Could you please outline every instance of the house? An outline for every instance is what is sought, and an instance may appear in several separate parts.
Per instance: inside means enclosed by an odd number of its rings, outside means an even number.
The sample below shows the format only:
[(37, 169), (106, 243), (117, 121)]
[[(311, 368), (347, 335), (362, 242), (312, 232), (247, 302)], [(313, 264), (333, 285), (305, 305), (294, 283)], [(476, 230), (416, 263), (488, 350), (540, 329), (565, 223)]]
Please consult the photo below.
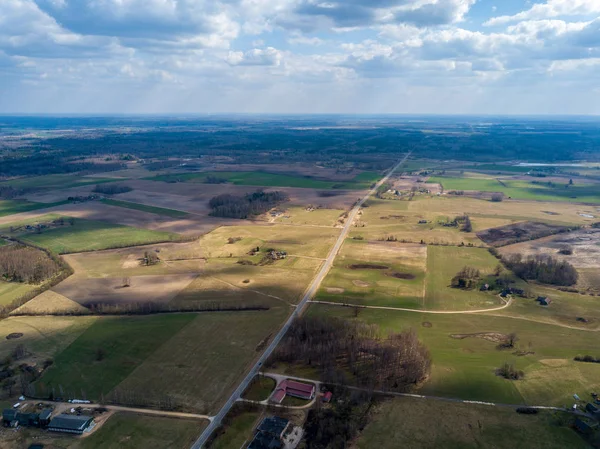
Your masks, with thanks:
[(287, 379), (281, 382), (277, 387), (271, 398), (271, 401), (277, 403), (281, 403), (286, 395), (306, 400), (311, 400), (315, 397), (316, 387), (313, 385), (299, 382)]
[(40, 419), (39, 414), (35, 413), (21, 413), (14, 409), (5, 409), (3, 412), (3, 425), (7, 427), (16, 427), (20, 426), (33, 427), (40, 427)]
[(93, 417), (84, 415), (76, 415), (60, 414), (53, 418), (48, 425), (48, 430), (56, 432), (60, 432), (78, 434), (82, 434), (92, 426), (94, 422)]
[(272, 416), (264, 419), (263, 420), (257, 429), (257, 432), (254, 438), (248, 447), (248, 449), (280, 449), (284, 447), (282, 440), (284, 434), (288, 428), (289, 424), (288, 419)]
[(322, 397), (322, 401), (326, 403), (329, 403), (331, 400), (333, 395), (332, 392), (328, 391), (329, 392), (324, 393)]
[(539, 296), (536, 301), (539, 302), (540, 305), (545, 306), (549, 306), (552, 301), (550, 298), (546, 297)]
[(17, 417), (18, 413), (16, 410), (12, 409), (4, 409), (3, 412), (2, 416), (3, 420), (3, 425), (6, 427), (16, 427), (18, 426), (18, 422)]
[(49, 424), (51, 417), (52, 413), (52, 409), (43, 409), (39, 416), (39, 422), (41, 427), (45, 427)]
[(596, 417), (600, 417), (600, 410), (598, 407), (591, 403), (588, 403), (586, 406), (586, 411)]
[(575, 422), (575, 428), (580, 432), (586, 435), (589, 435), (594, 433), (594, 431), (598, 424), (592, 425), (584, 421), (579, 418), (577, 418)]

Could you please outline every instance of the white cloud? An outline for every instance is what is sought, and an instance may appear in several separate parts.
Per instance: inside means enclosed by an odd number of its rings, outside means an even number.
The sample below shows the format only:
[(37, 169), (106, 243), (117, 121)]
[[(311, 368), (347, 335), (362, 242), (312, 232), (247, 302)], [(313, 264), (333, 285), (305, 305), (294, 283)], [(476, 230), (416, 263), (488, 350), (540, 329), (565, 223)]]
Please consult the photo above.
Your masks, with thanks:
[(491, 18), (483, 25), (492, 26), (503, 25), (509, 23), (530, 20), (536, 20), (566, 16), (586, 16), (600, 13), (600, 1), (596, 0), (548, 0), (544, 3), (536, 3), (529, 9), (514, 15), (508, 15)]
[(264, 49), (253, 49), (246, 52), (230, 52), (227, 58), (226, 57), (228, 63), (234, 66), (279, 66), (281, 62), (282, 56), (281, 52), (271, 46)]

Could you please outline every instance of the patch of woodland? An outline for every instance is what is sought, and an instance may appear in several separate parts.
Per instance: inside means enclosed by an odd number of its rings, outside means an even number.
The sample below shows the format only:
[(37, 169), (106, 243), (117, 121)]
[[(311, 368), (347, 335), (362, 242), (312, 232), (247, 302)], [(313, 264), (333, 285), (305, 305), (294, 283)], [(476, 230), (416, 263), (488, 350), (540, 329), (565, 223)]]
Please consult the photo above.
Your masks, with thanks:
[(61, 270), (61, 266), (46, 253), (36, 248), (17, 244), (15, 245), (8, 245), (0, 247), (0, 276), (4, 281), (21, 283), (38, 284), (59, 274)]
[(576, 284), (578, 280), (578, 274), (576, 269), (569, 262), (557, 260), (556, 258), (546, 255), (539, 255), (524, 257), (520, 254), (513, 254), (502, 258), (502, 261), (506, 267), (513, 271), (515, 275), (525, 280), (534, 280), (542, 283), (561, 286), (570, 286)]
[(579, 355), (575, 357), (574, 356), (574, 361), (580, 362), (591, 363), (600, 363), (600, 357), (596, 357), (589, 355)]
[(124, 184), (112, 183), (106, 183), (102, 184), (98, 184), (94, 187), (93, 192), (108, 195), (113, 195), (130, 192), (133, 188)]
[(209, 202), (209, 206), (212, 210), (210, 216), (229, 218), (246, 219), (252, 216), (260, 215), (268, 211), (279, 204), (288, 200), (289, 198), (285, 192), (279, 191), (265, 192), (261, 190), (243, 196), (227, 194), (224, 194), (213, 197)]
[(303, 317), (294, 322), (268, 363), (275, 366), (278, 362), (312, 367), (317, 369), (325, 382), (344, 385), (350, 385), (381, 390), (407, 391), (423, 382), (429, 375), (431, 364), (430, 351), (419, 341), (415, 330), (391, 333), (382, 337), (378, 326), (356, 321), (349, 321), (331, 317)]

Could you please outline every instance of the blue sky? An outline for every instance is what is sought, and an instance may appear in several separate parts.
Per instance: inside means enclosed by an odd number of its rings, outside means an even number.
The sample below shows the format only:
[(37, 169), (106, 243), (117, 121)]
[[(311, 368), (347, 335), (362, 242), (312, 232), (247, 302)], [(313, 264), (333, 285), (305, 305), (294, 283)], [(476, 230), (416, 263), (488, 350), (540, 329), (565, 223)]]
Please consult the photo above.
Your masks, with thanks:
[(500, 114), (600, 114), (600, 0), (118, 0), (0, 0), (0, 113), (373, 113)]

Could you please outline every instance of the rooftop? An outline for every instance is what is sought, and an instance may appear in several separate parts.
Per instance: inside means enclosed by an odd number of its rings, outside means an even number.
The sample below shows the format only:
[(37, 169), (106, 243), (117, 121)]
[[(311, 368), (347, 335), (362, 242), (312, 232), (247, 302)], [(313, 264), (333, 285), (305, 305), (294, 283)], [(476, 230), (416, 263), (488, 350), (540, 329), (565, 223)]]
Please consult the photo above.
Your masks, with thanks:
[(74, 415), (60, 414), (55, 417), (50, 421), (49, 426), (51, 428), (63, 429), (70, 430), (81, 431), (85, 430), (93, 419), (91, 416), (81, 415), (80, 416)]

